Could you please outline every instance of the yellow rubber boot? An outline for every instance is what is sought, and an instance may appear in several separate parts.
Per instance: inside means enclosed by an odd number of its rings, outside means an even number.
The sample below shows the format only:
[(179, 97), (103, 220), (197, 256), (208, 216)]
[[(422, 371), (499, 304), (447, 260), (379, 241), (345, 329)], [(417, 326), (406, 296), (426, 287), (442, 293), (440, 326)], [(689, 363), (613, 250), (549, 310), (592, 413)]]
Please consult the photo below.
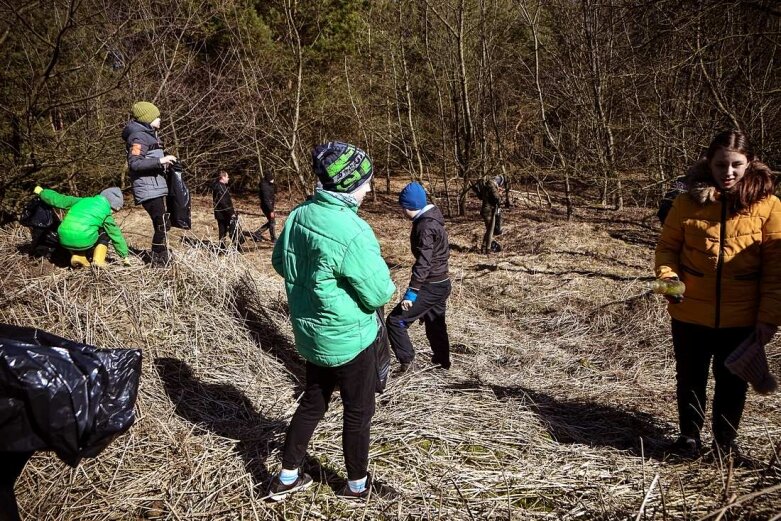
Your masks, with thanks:
[(106, 245), (102, 244), (99, 244), (95, 246), (93, 253), (93, 265), (97, 267), (106, 267), (106, 257), (108, 249)]
[(71, 257), (70, 263), (72, 267), (76, 268), (85, 267), (89, 267), (90, 263), (85, 255), (77, 254), (73, 253)]

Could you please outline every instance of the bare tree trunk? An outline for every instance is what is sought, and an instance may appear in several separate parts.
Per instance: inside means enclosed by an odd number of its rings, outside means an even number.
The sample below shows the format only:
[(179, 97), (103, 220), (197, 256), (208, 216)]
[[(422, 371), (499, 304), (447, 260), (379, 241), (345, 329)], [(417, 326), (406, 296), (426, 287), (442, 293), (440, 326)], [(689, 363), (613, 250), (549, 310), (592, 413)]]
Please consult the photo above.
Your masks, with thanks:
[(296, 150), (298, 144), (300, 115), (301, 97), (303, 86), (303, 57), (300, 34), (295, 23), (295, 13), (297, 9), (297, 0), (285, 0), (285, 12), (290, 33), (293, 38), (292, 45), (294, 52), (297, 66), (296, 77), (294, 109), (293, 118), (290, 137), (288, 141), (288, 153), (292, 163), (295, 174), (299, 181), (302, 194), (306, 197), (312, 194), (303, 175)]
[(398, 80), (395, 61), (395, 56), (393, 52), (391, 52), (391, 62), (394, 84), (394, 96), (396, 104), (396, 113), (399, 132), (403, 147), (403, 152), (406, 160), (409, 173), (412, 180), (415, 178), (415, 168), (413, 164), (411, 155), (409, 150), (409, 146), (406, 140), (404, 130), (401, 103), (398, 96), (399, 91)]
[(417, 164), (417, 174), (413, 176), (422, 180), (424, 173), (423, 164), (418, 143), (417, 135), (413, 118), (413, 104), (410, 86), (409, 72), (407, 64), (404, 40), (403, 22), (401, 4), (399, 2), (398, 11), (399, 33), (400, 38), (399, 42), (400, 54), (403, 75), (404, 89), (407, 107), (407, 118), (412, 141), (412, 151), (415, 156)]
[(459, 194), (458, 205), (459, 215), (464, 215), (466, 206), (466, 196), (469, 189), (473, 155), (474, 155), (474, 128), (469, 90), (466, 60), (466, 32), (465, 28), (466, 6), (466, 0), (460, 0), (456, 13), (456, 22), (455, 26), (448, 21), (429, 0), (425, 0), (426, 4), (437, 17), (445, 26), (455, 41), (457, 54), (457, 77), (458, 89), (454, 96), (454, 116), (456, 133), (455, 148), (458, 167), (462, 178), (462, 187)]
[(424, 29), (424, 39), (426, 59), (437, 94), (437, 105), (440, 125), (441, 151), (442, 159), (441, 172), (444, 186), (445, 196), (445, 205), (447, 217), (451, 217), (451, 202), (449, 188), (449, 178), (447, 164), (447, 147), (446, 120), (445, 116), (442, 90), (432, 58), (429, 42), (429, 24), (428, 15), (429, 11), (427, 8), (425, 12)]
[[(546, 136), (554, 148), (559, 162), (565, 174), (565, 197), (568, 219), (571, 219), (574, 213), (574, 204), (571, 197), (567, 159), (561, 149), (559, 139), (554, 136), (547, 117), (540, 72), (540, 45), (538, 29), (539, 18), (542, 5), (538, 2), (533, 13), (530, 13), (524, 4), (520, 6), (523, 16), (529, 26), (532, 36), (534, 47), (534, 70), (533, 70), (541, 123), (545, 132)], [(551, 204), (550, 196), (546, 193), (549, 205)], [(538, 179), (538, 188), (541, 187), (541, 183)]]

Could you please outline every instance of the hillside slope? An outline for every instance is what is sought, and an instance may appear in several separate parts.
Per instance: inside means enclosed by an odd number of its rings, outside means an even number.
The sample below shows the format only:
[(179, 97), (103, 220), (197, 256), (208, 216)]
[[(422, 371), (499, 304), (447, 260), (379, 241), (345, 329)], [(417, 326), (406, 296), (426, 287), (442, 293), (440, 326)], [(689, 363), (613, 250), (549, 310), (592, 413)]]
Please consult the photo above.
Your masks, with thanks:
[[(634, 519), (644, 504), (644, 519), (699, 519), (727, 509), (730, 519), (767, 519), (781, 511), (780, 469), (777, 454), (781, 437), (781, 402), (750, 393), (741, 434), (742, 446), (768, 466), (757, 470), (731, 469), (708, 459), (687, 463), (663, 461), (660, 448), (675, 434), (674, 373), (668, 319), (661, 299), (646, 294), (640, 278), (649, 277), (657, 228), (646, 211), (628, 210), (620, 214), (582, 209), (577, 220), (568, 224), (557, 211), (520, 206), (505, 213), (504, 252), (488, 257), (474, 253), (483, 227), (474, 216), (448, 220), (454, 290), (448, 307), (448, 326), (455, 355), (449, 372), (427, 368), (391, 380), (388, 391), (380, 397), (373, 427), (370, 466), (377, 481), (398, 492), (393, 497), (372, 497), (366, 506), (349, 505), (335, 498), (331, 489), (342, 484), (341, 406), (334, 402), (311, 443), (308, 467), (319, 486), (274, 506), (261, 500), (271, 475), (277, 471), (285, 427), (295, 409), (304, 367), (293, 346), (282, 280), (271, 270), (269, 242), (247, 243), (246, 253), (217, 256), (208, 245), (217, 233), (206, 198), (196, 201), (193, 231), (171, 233), (177, 263), (170, 269), (152, 270), (137, 259), (129, 269), (115, 264), (102, 272), (65, 270), (23, 254), (27, 231), (13, 226), (0, 230), (0, 321), (43, 328), (53, 333), (105, 347), (124, 346), (144, 349), (144, 365), (136, 425), (98, 457), (72, 470), (50, 455), (36, 455), (16, 487), (26, 519), (87, 520), (138, 519)], [(396, 210), (393, 197), (379, 194), (376, 202), (367, 202), (360, 212), (375, 228), (398, 288), (404, 289), (409, 272), (408, 225)], [(148, 248), (147, 217), (141, 208), (123, 210), (118, 219), (133, 247)], [(423, 361), (428, 350), (421, 325), (410, 330)], [(246, 228), (256, 229), (261, 218), (249, 212), (242, 216)], [(779, 370), (778, 340), (770, 351), (774, 372)], [(239, 207), (252, 208), (254, 203), (240, 200)]]

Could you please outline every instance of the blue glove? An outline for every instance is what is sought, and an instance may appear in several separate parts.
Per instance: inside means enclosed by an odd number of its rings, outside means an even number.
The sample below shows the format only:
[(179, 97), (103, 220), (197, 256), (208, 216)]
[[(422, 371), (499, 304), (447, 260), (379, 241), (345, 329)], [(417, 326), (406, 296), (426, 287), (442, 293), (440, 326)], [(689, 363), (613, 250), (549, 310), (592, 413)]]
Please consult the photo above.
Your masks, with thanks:
[(418, 291), (412, 288), (407, 288), (407, 289), (402, 299), (403, 300), (409, 300), (409, 301), (414, 303), (415, 302), (417, 297)]

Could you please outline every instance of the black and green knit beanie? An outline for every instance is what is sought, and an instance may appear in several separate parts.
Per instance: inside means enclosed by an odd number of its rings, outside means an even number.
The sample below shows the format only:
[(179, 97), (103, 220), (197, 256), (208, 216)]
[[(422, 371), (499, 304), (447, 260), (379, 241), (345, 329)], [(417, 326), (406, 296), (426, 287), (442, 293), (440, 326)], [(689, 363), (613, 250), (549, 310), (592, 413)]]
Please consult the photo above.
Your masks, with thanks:
[(316, 146), (312, 152), (313, 169), (324, 190), (335, 192), (352, 193), (369, 180), (373, 173), (373, 166), (371, 160), (365, 151), (353, 145), (335, 141)]
[(142, 123), (149, 124), (151, 123), (160, 116), (160, 111), (152, 102), (141, 101), (134, 104), (131, 109), (132, 118)]

